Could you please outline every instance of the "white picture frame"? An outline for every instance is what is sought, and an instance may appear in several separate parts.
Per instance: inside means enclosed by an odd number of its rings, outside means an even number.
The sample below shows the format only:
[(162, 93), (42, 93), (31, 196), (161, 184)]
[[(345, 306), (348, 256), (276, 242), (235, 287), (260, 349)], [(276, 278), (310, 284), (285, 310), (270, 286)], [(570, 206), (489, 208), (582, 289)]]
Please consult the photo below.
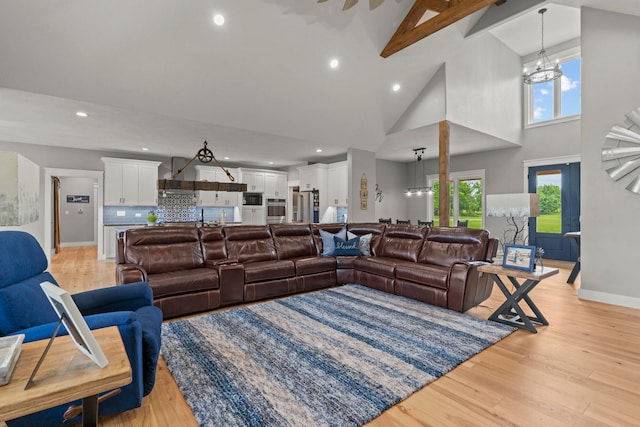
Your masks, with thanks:
[(82, 352), (101, 368), (105, 367), (108, 363), (107, 359), (84, 319), (75, 303), (68, 292), (50, 282), (46, 281), (39, 284), (59, 317), (62, 318), (62, 322), (78, 348)]

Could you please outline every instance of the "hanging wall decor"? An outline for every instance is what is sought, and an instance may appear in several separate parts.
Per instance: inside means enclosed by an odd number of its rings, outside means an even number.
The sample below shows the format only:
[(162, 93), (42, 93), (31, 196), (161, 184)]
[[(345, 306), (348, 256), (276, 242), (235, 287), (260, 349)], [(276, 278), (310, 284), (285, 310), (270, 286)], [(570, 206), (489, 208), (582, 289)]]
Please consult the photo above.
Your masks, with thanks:
[(613, 166), (606, 169), (606, 173), (615, 181), (629, 182), (622, 179), (628, 176), (632, 176), (632, 179), (625, 188), (629, 191), (640, 195), (640, 174), (638, 170), (640, 166), (640, 107), (631, 111), (625, 115), (626, 119), (624, 125), (614, 125), (606, 136), (606, 141), (601, 153), (601, 160), (608, 166)]
[(368, 196), (367, 179), (365, 174), (363, 174), (360, 181), (360, 209), (363, 210), (367, 210), (368, 206)]

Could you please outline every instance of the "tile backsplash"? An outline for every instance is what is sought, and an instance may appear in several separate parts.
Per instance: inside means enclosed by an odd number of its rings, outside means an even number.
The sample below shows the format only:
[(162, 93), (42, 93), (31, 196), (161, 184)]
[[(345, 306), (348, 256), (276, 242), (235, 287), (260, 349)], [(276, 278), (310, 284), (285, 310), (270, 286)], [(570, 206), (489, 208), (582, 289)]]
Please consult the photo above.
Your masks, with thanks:
[(158, 223), (179, 222), (196, 222), (201, 221), (204, 215), (204, 222), (221, 221), (222, 212), (226, 213), (226, 222), (234, 222), (234, 207), (200, 207), (195, 205), (193, 194), (188, 194), (166, 193), (166, 197), (160, 194), (158, 198), (159, 202), (158, 206), (105, 206), (103, 210), (103, 220), (105, 225), (132, 224), (146, 224), (146, 217), (151, 210), (155, 211), (158, 217)]

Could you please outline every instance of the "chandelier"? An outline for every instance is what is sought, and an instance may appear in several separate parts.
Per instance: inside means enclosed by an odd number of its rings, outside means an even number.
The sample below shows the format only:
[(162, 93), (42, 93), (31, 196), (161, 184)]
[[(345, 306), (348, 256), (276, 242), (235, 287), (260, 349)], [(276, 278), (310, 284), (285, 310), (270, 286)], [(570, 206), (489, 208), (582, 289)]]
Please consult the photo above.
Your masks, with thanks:
[(541, 49), (537, 55), (537, 62), (534, 69), (530, 72), (525, 68), (523, 72), (523, 82), (526, 84), (532, 84), (543, 83), (560, 78), (562, 75), (562, 71), (558, 60), (555, 64), (550, 61), (546, 53), (544, 46), (544, 13), (548, 10), (545, 8), (541, 8), (538, 12), (541, 16), (542, 28), (541, 35)]
[(421, 169), (422, 177), (424, 177), (424, 163), (421, 163), (424, 154), (425, 148), (418, 148), (413, 150), (416, 158), (415, 169), (415, 186), (408, 188), (405, 194), (409, 197), (414, 196), (412, 195), (420, 196), (426, 193), (431, 195), (433, 192), (432, 188), (425, 185), (418, 185), (418, 164), (421, 164)]

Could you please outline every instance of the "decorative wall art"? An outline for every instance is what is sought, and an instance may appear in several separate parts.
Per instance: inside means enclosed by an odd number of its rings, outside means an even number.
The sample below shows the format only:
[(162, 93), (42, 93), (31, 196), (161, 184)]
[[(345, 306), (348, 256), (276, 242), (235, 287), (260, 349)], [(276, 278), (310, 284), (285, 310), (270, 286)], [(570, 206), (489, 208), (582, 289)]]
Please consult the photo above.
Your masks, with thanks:
[(0, 152), (0, 226), (19, 226), (39, 221), (39, 181), (40, 173), (39, 166), (16, 152)]
[(640, 194), (640, 173), (637, 171), (640, 167), (640, 159), (637, 158), (640, 154), (640, 106), (625, 115), (626, 119), (624, 125), (614, 125), (606, 136), (606, 141), (601, 153), (601, 159), (605, 166), (613, 166), (606, 169), (607, 174), (615, 181), (628, 182), (622, 179), (629, 175), (633, 178), (625, 188), (633, 193)]
[(368, 206), (368, 186), (367, 182), (368, 182), (365, 174), (363, 174), (360, 181), (360, 209), (363, 210), (367, 210)]

